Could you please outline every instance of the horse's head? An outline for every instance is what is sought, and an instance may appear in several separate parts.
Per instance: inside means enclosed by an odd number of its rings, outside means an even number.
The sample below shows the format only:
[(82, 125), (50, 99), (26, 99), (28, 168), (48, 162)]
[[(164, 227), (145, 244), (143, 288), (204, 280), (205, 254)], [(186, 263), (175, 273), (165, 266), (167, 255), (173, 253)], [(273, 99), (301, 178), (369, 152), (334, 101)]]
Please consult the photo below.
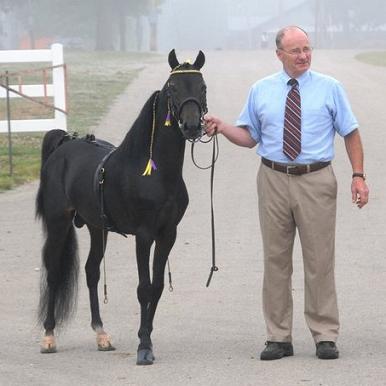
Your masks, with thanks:
[(174, 49), (169, 54), (168, 62), (171, 68), (171, 73), (166, 85), (166, 90), (168, 98), (168, 104), (169, 110), (178, 124), (184, 138), (193, 141), (201, 137), (203, 132), (203, 116), (207, 113), (206, 90), (206, 86), (200, 69), (204, 65), (205, 57), (202, 51), (200, 51), (194, 63), (185, 62), (181, 64), (178, 61)]

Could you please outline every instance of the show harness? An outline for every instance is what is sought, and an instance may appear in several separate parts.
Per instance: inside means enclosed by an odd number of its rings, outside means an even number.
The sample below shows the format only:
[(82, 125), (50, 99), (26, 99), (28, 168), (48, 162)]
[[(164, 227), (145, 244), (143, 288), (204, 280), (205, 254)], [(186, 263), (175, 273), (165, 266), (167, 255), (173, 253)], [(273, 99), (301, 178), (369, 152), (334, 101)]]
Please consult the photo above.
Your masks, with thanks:
[[(212, 250), (212, 264), (206, 286), (207, 288), (209, 286), (214, 272), (218, 271), (218, 267), (216, 266), (215, 251), (215, 230), (213, 198), (214, 170), (214, 165), (217, 160), (219, 152), (217, 133), (207, 141), (201, 141), (204, 134), (204, 115), (208, 112), (206, 98), (204, 93), (201, 101), (193, 97), (186, 98), (180, 103), (174, 99), (171, 91), (170, 82), (168, 82), (167, 85), (168, 110), (165, 122), (165, 126), (171, 126), (171, 116), (172, 114), (180, 129), (183, 127), (180, 119), (180, 115), (183, 107), (186, 103), (191, 102), (195, 103), (199, 108), (202, 134), (199, 138), (192, 140), (188, 139), (191, 144), (191, 155), (193, 163), (198, 169), (205, 170), (211, 168), (210, 187), (211, 215), (211, 228)], [(194, 156), (194, 145), (196, 142), (207, 143), (213, 140), (213, 148), (211, 165), (207, 167), (200, 167), (196, 162)], [(149, 153), (149, 159), (144, 172), (143, 171), (143, 176), (147, 176), (151, 175), (152, 170), (158, 170), (152, 157), (153, 155), (154, 133), (155, 131), (156, 107), (159, 91), (158, 90), (153, 103), (153, 117), (151, 137)], [(201, 71), (193, 69), (180, 69), (186, 62), (176, 67), (171, 71), (170, 75), (192, 73), (201, 74)], [(169, 281), (170, 287), (172, 290), (171, 279), (171, 274), (169, 269)], [(168, 261), (168, 268), (169, 266), (169, 259)]]
[[(214, 213), (213, 196), (214, 174), (214, 166), (219, 154), (219, 148), (217, 134), (217, 133), (207, 141), (203, 141), (202, 138), (203, 134), (198, 138), (194, 140), (188, 140), (191, 144), (191, 156), (193, 164), (199, 169), (204, 170), (211, 169), (210, 184), (211, 219), (211, 230), (212, 252), (212, 264), (206, 286), (209, 287), (212, 277), (214, 272), (218, 271), (218, 267), (216, 266), (215, 251), (215, 228)], [(207, 143), (211, 142), (213, 140), (213, 147), (211, 164), (206, 167), (202, 167), (197, 164), (194, 157), (194, 145), (196, 142)], [(180, 114), (184, 105), (189, 102), (194, 102), (199, 107), (202, 130), (204, 134), (204, 116), (208, 111), (205, 93), (203, 95), (203, 100), (201, 101), (193, 97), (187, 98), (181, 102), (178, 108), (178, 110), (172, 102), (171, 108), (173, 115), (177, 121), (181, 129)], [(171, 75), (175, 74), (194, 73), (201, 74), (201, 71), (192, 69), (179, 69), (186, 63), (183, 63), (176, 67), (171, 71)], [(169, 92), (168, 97), (174, 102)], [(179, 114), (174, 114), (176, 109)], [(169, 100), (168, 98), (168, 105), (170, 110)]]

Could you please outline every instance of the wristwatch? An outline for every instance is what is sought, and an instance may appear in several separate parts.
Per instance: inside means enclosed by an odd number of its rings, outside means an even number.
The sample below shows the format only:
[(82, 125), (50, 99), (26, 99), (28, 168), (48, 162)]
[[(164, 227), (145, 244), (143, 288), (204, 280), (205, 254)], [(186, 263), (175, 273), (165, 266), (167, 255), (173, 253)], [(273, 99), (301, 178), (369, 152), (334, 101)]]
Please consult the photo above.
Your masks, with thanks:
[(359, 177), (363, 179), (364, 180), (366, 180), (366, 175), (365, 173), (355, 172), (352, 174), (352, 178), (357, 177)]

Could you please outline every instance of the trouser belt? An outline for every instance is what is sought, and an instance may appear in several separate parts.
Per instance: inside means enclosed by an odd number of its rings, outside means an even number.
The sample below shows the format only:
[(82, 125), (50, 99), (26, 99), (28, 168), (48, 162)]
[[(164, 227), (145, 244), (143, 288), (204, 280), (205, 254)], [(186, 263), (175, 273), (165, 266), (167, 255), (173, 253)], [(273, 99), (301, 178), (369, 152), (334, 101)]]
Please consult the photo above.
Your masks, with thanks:
[(331, 161), (323, 162), (318, 162), (310, 164), (290, 164), (278, 163), (267, 159), (262, 156), (262, 163), (272, 169), (280, 172), (285, 173), (288, 175), (300, 175), (316, 171), (321, 169), (331, 164)]

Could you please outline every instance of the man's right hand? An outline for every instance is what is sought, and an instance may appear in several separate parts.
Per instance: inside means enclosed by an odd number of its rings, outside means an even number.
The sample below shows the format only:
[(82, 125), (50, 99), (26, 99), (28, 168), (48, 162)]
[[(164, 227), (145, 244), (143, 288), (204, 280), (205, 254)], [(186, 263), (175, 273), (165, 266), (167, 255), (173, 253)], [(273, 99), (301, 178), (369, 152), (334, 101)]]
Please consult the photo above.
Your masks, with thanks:
[(222, 134), (229, 140), (233, 143), (240, 146), (252, 148), (256, 145), (256, 142), (252, 139), (247, 128), (243, 127), (234, 126), (226, 123), (219, 118), (214, 116), (206, 115), (204, 118), (206, 126), (205, 130), (208, 136), (212, 136), (218, 133)]
[(207, 115), (204, 117), (205, 123), (205, 130), (208, 136), (212, 136), (217, 133), (221, 132), (218, 128), (222, 126), (222, 121), (218, 118), (214, 116)]

